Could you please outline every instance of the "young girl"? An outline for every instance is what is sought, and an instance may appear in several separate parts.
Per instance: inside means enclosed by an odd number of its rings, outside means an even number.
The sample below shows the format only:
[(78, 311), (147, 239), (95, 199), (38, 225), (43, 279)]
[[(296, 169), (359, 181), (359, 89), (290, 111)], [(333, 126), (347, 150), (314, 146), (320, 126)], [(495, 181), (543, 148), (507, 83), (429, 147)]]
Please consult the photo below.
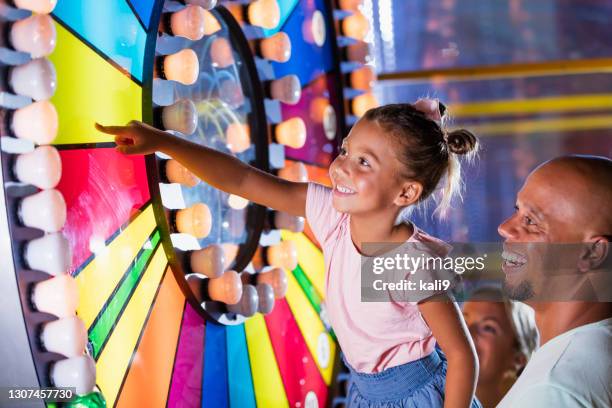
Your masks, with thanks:
[(323, 249), (326, 267), (326, 302), (330, 319), (351, 373), (348, 400), (348, 407), (479, 407), (479, 403), (473, 399), (478, 369), (474, 347), (458, 307), (443, 294), (415, 303), (390, 301), (382, 303), (361, 302), (360, 278), (363, 243), (389, 243), (422, 242), (443, 247), (444, 243), (428, 235), (409, 222), (395, 223), (402, 210), (426, 200), (436, 189), (442, 179), (446, 179), (441, 211), (445, 210), (459, 183), (458, 156), (474, 151), (478, 145), (475, 137), (467, 131), (459, 130), (448, 133), (441, 126), (445, 108), (435, 100), (420, 100), (413, 104), (389, 105), (370, 110), (353, 128), (343, 142), (340, 153), (329, 168), (333, 189), (313, 183), (290, 182), (252, 167), (229, 155), (195, 144), (139, 122), (131, 122), (126, 126), (96, 126), (98, 130), (114, 135), (118, 150), (127, 154), (149, 154), (160, 151), (173, 157), (211, 186), (268, 207), (306, 218)]

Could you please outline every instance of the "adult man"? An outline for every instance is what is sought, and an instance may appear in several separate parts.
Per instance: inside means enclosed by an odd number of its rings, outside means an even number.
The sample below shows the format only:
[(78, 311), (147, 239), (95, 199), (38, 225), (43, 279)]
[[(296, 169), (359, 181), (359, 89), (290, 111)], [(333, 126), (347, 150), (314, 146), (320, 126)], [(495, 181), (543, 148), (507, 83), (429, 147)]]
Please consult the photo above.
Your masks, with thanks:
[(573, 156), (559, 158), (544, 164), (531, 173), (517, 196), (516, 212), (499, 227), (499, 232), (504, 239), (504, 288), (509, 297), (523, 301), (534, 308), (541, 340), (540, 347), (531, 358), (522, 374), (498, 407), (612, 407), (612, 306), (610, 295), (612, 287), (600, 284), (601, 280), (609, 282), (611, 274), (609, 259), (612, 255), (612, 159), (596, 157)]

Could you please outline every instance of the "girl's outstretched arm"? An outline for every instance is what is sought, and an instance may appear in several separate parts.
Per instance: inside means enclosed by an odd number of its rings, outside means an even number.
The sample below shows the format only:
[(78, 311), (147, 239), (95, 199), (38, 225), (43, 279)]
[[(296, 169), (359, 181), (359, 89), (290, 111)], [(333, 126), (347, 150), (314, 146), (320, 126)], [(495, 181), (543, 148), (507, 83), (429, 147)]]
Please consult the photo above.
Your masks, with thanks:
[(478, 374), (478, 361), (473, 343), (458, 306), (445, 295), (439, 295), (418, 304), (419, 309), (447, 358), (448, 362), (445, 390), (444, 408), (465, 408), (469, 407), (474, 396)]
[(232, 156), (186, 140), (137, 121), (132, 121), (126, 126), (104, 126), (96, 124), (98, 130), (105, 133), (115, 135), (115, 141), (118, 150), (126, 154), (149, 154), (159, 151), (168, 155), (178, 161), (202, 180), (216, 188), (231, 194), (237, 195), (264, 206), (298, 216), (304, 216), (306, 199), (307, 183), (291, 182), (259, 170), (247, 164)]

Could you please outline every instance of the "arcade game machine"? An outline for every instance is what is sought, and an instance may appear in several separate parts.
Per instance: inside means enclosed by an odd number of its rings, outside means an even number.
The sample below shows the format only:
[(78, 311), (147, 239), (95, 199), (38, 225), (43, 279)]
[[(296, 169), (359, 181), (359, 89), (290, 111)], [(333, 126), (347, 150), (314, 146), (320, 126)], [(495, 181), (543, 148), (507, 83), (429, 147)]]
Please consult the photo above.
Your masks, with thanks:
[(269, 0), (220, 2), (212, 0), (111, 0), (5, 0), (0, 3), (0, 23), (5, 34), (0, 40), (0, 138), (0, 209), (0, 296), (3, 308), (0, 385), (7, 387), (71, 387), (61, 395), (9, 396), (21, 406), (93, 406), (312, 407), (329, 405), (339, 351), (325, 318), (323, 257), (302, 219), (266, 209), (212, 188), (167, 155), (125, 156), (115, 150), (112, 138), (95, 130), (94, 123), (119, 124), (136, 119), (232, 155), (261, 169), (292, 180), (328, 182), (325, 174), (340, 141), (356, 118), (377, 102), (370, 92), (374, 74), (368, 65), (369, 45), (362, 41), (369, 27), (355, 0)]

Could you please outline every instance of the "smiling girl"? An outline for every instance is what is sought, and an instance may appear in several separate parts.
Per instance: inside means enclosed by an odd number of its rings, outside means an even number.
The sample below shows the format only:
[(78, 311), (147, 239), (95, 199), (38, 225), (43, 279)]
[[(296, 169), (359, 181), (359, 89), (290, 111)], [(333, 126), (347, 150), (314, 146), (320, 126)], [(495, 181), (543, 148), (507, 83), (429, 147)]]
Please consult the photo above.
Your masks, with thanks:
[(149, 154), (160, 151), (170, 155), (207, 183), (228, 193), (238, 195), (256, 203), (298, 216), (305, 216), (323, 249), (326, 268), (326, 300), (329, 316), (351, 374), (348, 398), (348, 407), (480, 407), (474, 396), (478, 367), (474, 347), (458, 307), (443, 292), (417, 302), (399, 302), (392, 299), (383, 303), (362, 302), (360, 284), (361, 258), (372, 254), (363, 253), (364, 243), (390, 243), (425, 242), (436, 256), (448, 249), (443, 242), (427, 234), (410, 222), (396, 222), (403, 210), (423, 202), (443, 183), (443, 198), (437, 210), (444, 214), (460, 184), (458, 156), (477, 151), (477, 139), (467, 130), (446, 131), (443, 125), (444, 107), (435, 100), (420, 100), (413, 104), (395, 104), (369, 110), (344, 140), (339, 155), (329, 168), (333, 189), (314, 183), (289, 182), (252, 167), (233, 157), (171, 135), (139, 122), (132, 122), (127, 126), (96, 126), (100, 131), (116, 135), (117, 148), (127, 154)]

